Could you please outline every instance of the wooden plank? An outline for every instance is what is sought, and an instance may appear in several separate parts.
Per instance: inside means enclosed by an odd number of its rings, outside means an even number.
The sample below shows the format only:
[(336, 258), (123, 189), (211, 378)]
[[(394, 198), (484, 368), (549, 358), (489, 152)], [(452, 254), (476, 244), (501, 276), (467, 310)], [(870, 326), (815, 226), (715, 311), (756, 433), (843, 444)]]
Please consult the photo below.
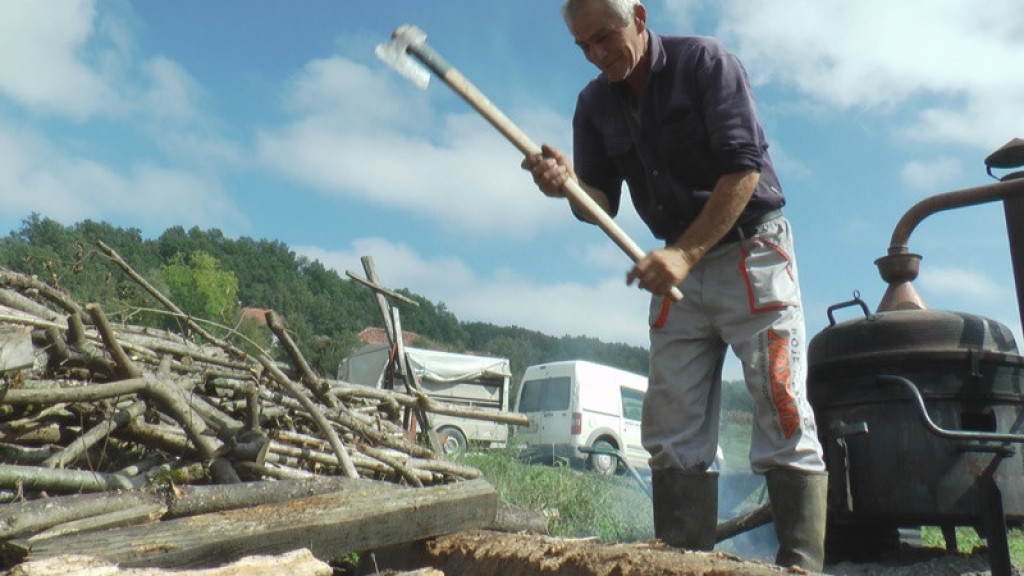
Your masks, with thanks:
[(33, 543), (25, 560), (30, 561), (63, 554), (87, 554), (126, 566), (139, 566), (167, 568), (209, 566), (254, 554), (278, 554), (301, 547), (309, 548), (316, 557), (329, 560), (350, 552), (416, 540), (489, 525), (495, 520), (498, 493), (483, 479), (423, 488), (387, 490), (350, 490), (298, 499), (287, 502), (162, 521), (150, 524), (53, 538)]
[(28, 501), (0, 505), (0, 540), (29, 537), (53, 526), (115, 511), (150, 505), (166, 505), (168, 509), (164, 517), (168, 519), (260, 505), (278, 503), (304, 497), (347, 490), (364, 489), (386, 490), (399, 487), (392, 483), (342, 477), (321, 476), (300, 480), (262, 481), (224, 485), (184, 485), (172, 487), (162, 486), (132, 490), (57, 496)]

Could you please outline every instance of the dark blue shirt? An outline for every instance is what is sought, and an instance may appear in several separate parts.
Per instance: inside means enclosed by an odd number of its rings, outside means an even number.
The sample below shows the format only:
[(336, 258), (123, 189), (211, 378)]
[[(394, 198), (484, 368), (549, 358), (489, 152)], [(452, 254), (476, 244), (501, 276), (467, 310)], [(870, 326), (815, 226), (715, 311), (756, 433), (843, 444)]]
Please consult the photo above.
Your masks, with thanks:
[(634, 206), (656, 237), (673, 243), (697, 216), (721, 175), (754, 169), (761, 174), (755, 193), (737, 223), (741, 226), (786, 203), (771, 162), (745, 70), (739, 60), (714, 38), (659, 36), (651, 32), (648, 87), (638, 107), (633, 104), (625, 82), (611, 83), (602, 75), (591, 81), (579, 94), (573, 122), (575, 171), (582, 181), (603, 191), (610, 201), (612, 217), (618, 212), (623, 181), (627, 182)]

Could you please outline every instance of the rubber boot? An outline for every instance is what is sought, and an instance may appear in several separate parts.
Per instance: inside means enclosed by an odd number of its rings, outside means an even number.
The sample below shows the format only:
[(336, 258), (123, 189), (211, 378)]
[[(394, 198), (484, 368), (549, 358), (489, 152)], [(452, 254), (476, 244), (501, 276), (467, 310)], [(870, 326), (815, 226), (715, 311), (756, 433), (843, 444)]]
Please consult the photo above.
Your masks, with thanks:
[(652, 493), (655, 536), (669, 546), (694, 550), (710, 551), (714, 547), (716, 540), (718, 496), (718, 472), (688, 473), (680, 469), (652, 470)]
[(785, 567), (798, 567), (811, 572), (819, 573), (823, 570), (828, 477), (827, 473), (810, 473), (791, 469), (779, 468), (767, 472), (765, 476), (779, 546), (775, 564)]

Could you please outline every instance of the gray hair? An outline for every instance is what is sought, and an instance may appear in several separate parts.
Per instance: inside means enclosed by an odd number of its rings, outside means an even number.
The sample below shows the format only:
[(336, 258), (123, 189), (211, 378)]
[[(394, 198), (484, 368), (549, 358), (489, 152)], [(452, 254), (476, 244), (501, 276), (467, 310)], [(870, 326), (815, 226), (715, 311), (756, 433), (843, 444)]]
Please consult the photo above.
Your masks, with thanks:
[(566, 24), (570, 25), (579, 9), (593, 2), (603, 6), (609, 15), (619, 24), (623, 26), (628, 26), (634, 15), (634, 9), (636, 5), (640, 4), (640, 0), (566, 0), (561, 8), (561, 12)]

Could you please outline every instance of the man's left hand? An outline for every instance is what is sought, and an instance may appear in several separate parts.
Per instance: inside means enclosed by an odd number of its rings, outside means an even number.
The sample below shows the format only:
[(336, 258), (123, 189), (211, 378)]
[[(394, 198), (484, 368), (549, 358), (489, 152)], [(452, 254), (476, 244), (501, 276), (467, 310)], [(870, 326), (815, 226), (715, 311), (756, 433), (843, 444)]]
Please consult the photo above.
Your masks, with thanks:
[(684, 251), (674, 247), (651, 250), (641, 259), (637, 262), (627, 275), (626, 280), (628, 286), (637, 281), (639, 287), (658, 295), (668, 296), (672, 288), (682, 283), (692, 268), (693, 264)]

